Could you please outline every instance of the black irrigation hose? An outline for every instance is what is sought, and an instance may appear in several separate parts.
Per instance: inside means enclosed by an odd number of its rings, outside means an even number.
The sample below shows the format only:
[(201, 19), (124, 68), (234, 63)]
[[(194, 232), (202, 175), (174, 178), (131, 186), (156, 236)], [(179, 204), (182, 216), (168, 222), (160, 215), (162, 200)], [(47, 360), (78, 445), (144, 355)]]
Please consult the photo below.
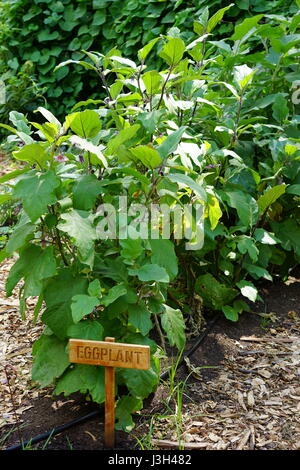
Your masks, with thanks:
[[(62, 425), (58, 426), (50, 431), (45, 432), (34, 437), (21, 444), (18, 444), (7, 448), (4, 450), (21, 450), (28, 445), (32, 445), (58, 434), (72, 427), (83, 423), (98, 416), (103, 416), (104, 409), (102, 407), (97, 410), (90, 413), (84, 416), (77, 418)], [(192, 355), (198, 348), (202, 342), (214, 326), (219, 318), (218, 313), (212, 320), (204, 331), (195, 342), (193, 346), (184, 355), (178, 364), (178, 368), (184, 364), (184, 358)], [(169, 371), (167, 370), (160, 375), (160, 379), (163, 380), (168, 377)]]

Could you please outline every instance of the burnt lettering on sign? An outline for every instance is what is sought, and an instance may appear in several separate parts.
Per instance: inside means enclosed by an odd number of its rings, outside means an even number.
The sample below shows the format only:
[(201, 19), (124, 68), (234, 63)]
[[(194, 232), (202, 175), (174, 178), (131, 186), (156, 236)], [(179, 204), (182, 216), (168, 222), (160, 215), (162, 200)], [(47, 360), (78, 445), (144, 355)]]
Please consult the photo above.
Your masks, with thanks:
[(69, 340), (69, 354), (70, 362), (84, 363), (89, 364), (117, 367), (144, 369), (145, 370), (150, 368), (150, 346), (121, 343), (117, 343), (105, 341), (79, 340), (74, 339)]
[(77, 348), (77, 355), (78, 359), (84, 359), (88, 360), (92, 359), (97, 360), (97, 359), (104, 360), (115, 361), (128, 363), (135, 362), (138, 364), (140, 363), (140, 359), (142, 352), (140, 351), (131, 351), (119, 349), (115, 350), (108, 349), (108, 348), (94, 346), (94, 347), (78, 345)]

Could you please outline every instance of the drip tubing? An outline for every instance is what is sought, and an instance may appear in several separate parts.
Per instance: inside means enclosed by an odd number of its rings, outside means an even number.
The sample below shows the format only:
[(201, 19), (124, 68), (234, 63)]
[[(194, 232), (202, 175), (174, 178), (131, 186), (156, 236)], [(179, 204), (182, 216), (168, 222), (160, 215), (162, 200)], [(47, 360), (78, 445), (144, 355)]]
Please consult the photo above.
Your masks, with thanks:
[[(58, 426), (50, 431), (45, 432), (34, 437), (21, 444), (14, 445), (3, 450), (21, 450), (27, 446), (35, 444), (48, 438), (58, 434), (74, 426), (81, 424), (94, 418), (98, 416), (101, 417), (104, 413), (104, 407), (99, 407), (99, 409), (81, 417), (77, 418), (62, 425)], [(202, 342), (208, 334), (212, 329), (219, 318), (218, 313), (212, 320), (204, 331), (195, 342), (191, 348), (186, 352), (178, 363), (178, 368), (184, 364), (184, 358), (189, 357), (196, 351)], [(160, 379), (163, 380), (168, 377), (169, 371), (167, 370), (160, 375)]]

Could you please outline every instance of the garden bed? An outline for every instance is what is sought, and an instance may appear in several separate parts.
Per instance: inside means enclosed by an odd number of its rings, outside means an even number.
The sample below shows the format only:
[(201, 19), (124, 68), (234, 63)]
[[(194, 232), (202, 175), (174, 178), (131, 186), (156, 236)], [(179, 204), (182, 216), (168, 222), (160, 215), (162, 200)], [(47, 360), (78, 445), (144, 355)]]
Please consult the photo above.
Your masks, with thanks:
[[(300, 277), (298, 272), (285, 283), (266, 283), (262, 290), (263, 303), (255, 303), (251, 313), (244, 313), (236, 324), (220, 318), (200, 346), (189, 359), (190, 363), (179, 368), (176, 375), (177, 388), (181, 393), (170, 398), (170, 386), (167, 382), (159, 386), (155, 394), (144, 402), (144, 407), (134, 418), (136, 425), (131, 433), (117, 432), (116, 449), (176, 449), (180, 448), (206, 450), (295, 450), (300, 448), (299, 418), (300, 414), (300, 319), (299, 314), (300, 292)], [(51, 397), (51, 388), (44, 390), (32, 388), (30, 378), (31, 356), (31, 345), (40, 334), (42, 325), (38, 323), (33, 328), (31, 318), (21, 321), (18, 309), (18, 301), (16, 293), (7, 300), (1, 292), (0, 298), (2, 366), (8, 365), (14, 367), (8, 370), (14, 395), (15, 409), (23, 442), (99, 408), (81, 395)], [(103, 450), (103, 420), (99, 415), (87, 421), (28, 448), (54, 450)], [(19, 444), (18, 428), (3, 367), (1, 371), (2, 399), (0, 413), (1, 449)], [(11, 261), (1, 265), (1, 290), (10, 265)], [(191, 346), (197, 338), (193, 337), (187, 347)]]

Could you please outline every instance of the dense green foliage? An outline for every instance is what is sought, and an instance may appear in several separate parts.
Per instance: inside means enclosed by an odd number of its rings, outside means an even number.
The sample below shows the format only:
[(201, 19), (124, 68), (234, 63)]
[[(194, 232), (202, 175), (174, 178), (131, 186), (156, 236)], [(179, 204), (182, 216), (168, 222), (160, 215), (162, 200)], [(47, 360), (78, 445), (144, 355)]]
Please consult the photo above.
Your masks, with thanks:
[[(136, 62), (123, 56), (117, 46), (106, 54), (86, 52), (84, 59), (63, 61), (56, 70), (80, 66), (94, 74), (107, 95), (103, 98), (80, 101), (62, 122), (42, 106), (37, 110), (46, 122), (30, 122), (19, 112), (10, 113), (13, 126), (1, 125), (10, 132), (9, 143), (17, 145), (12, 157), (24, 163), (22, 168), (0, 178), (0, 183), (11, 191), (0, 196), (0, 203), (10, 199), (22, 202), (22, 215), (1, 255), (0, 260), (17, 252), (20, 256), (10, 271), (6, 286), (7, 295), (11, 295), (18, 282), (23, 281), (20, 298), (22, 316), (26, 314), (26, 298), (38, 296), (35, 317), (43, 310), (41, 318), (45, 326), (44, 332), (34, 346), (33, 379), (43, 386), (54, 384), (56, 393), (88, 392), (94, 401), (101, 403), (104, 399), (103, 368), (69, 364), (66, 348), (69, 338), (101, 339), (112, 335), (118, 341), (151, 345), (151, 367), (150, 371), (117, 370), (117, 385), (127, 387), (128, 395), (120, 395), (117, 407), (118, 428), (132, 429), (130, 412), (141, 408), (143, 399), (157, 386), (159, 374), (158, 348), (152, 330), (157, 329), (162, 347), (165, 341), (181, 350), (195, 313), (193, 302), (195, 291), (207, 309), (220, 311), (233, 322), (260, 296), (255, 281), (262, 279), (285, 278), (300, 259), (300, 205), (299, 92), (292, 87), (299, 76), (300, 14), (284, 17), (257, 14), (238, 23), (231, 34), (215, 40), (214, 31), (229, 10), (225, 6), (213, 16), (206, 9), (193, 25), (198, 37), (185, 43), (178, 28), (172, 28), (168, 35), (155, 38), (139, 50)], [(185, 240), (175, 238), (176, 220), (172, 219), (169, 239), (149, 239), (139, 236), (139, 230), (144, 220), (129, 212), (130, 237), (99, 239), (98, 227), (102, 220), (98, 204), (108, 203), (116, 208), (119, 225), (124, 224), (119, 212), (119, 196), (127, 196), (128, 206), (138, 203), (147, 208), (152, 204), (164, 204), (172, 209), (188, 204), (200, 204), (205, 208), (204, 245), (187, 251)], [(156, 69), (146, 66), (151, 52), (164, 64)], [(186, 225), (196, 226), (193, 214)], [(164, 229), (164, 222), (158, 222), (159, 234)]]
[[(8, 99), (5, 107), (0, 105), (0, 120), (7, 122), (9, 110), (16, 109), (16, 102), (19, 111), (27, 112), (40, 105), (44, 105), (42, 95), (50, 108), (57, 115), (62, 117), (80, 99), (88, 94), (91, 98), (99, 94), (99, 86), (94, 75), (86, 71), (83, 78), (82, 69), (66, 67), (53, 74), (54, 67), (60, 62), (70, 59), (79, 60), (84, 54), (80, 50), (97, 50), (105, 54), (111, 49), (113, 44), (120, 49), (125, 56), (134, 59), (136, 50), (160, 34), (165, 34), (170, 27), (179, 27), (183, 41), (189, 41), (196, 37), (193, 30), (193, 23), (208, 6), (211, 16), (220, 8), (230, 4), (230, 1), (212, 0), (162, 0), (158, 1), (138, 0), (3, 0), (0, 4), (0, 79), (6, 83)], [(232, 33), (234, 24), (250, 15), (263, 14), (291, 14), (297, 11), (297, 3), (278, 0), (263, 2), (259, 0), (240, 0), (235, 2), (226, 14), (226, 19), (218, 25), (217, 36)]]

